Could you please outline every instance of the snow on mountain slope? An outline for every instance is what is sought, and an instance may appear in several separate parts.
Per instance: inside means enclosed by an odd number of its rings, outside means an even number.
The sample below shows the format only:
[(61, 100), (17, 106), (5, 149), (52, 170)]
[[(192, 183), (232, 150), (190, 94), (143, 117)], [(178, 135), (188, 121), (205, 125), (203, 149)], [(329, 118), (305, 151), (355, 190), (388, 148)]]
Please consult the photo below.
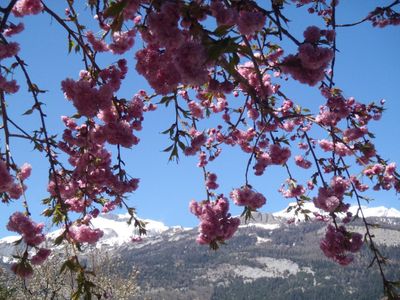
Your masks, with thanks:
[(12, 260), (12, 256), (16, 251), (14, 243), (20, 239), (20, 236), (10, 236), (0, 239), (0, 259), (3, 263), (7, 263), (11, 261)]
[(268, 230), (272, 230), (276, 229), (280, 227), (280, 224), (277, 223), (273, 224), (266, 224), (254, 223), (250, 223), (248, 224), (240, 225), (239, 228), (254, 227), (263, 229)]
[[(396, 218), (400, 218), (400, 211), (396, 209), (392, 208), (387, 208), (383, 206), (376, 207), (372, 207), (362, 206), (362, 209), (365, 217), (377, 217)], [(290, 210), (292, 211), (287, 212), (287, 208), (273, 214), (274, 217), (278, 217), (288, 219), (294, 218), (304, 220), (304, 216), (299, 213), (297, 217), (295, 214), (295, 209)], [(308, 202), (303, 205), (303, 209), (310, 211), (309, 216), (313, 218), (313, 213), (317, 213), (323, 215), (328, 215), (328, 213), (320, 209), (316, 208), (312, 202)], [(350, 206), (349, 211), (356, 215), (358, 208), (358, 206)], [(289, 203), (288, 207), (297, 205), (295, 203)]]
[[(370, 207), (362, 206), (363, 211), (365, 217), (379, 217), (396, 218), (400, 218), (400, 211), (396, 209), (392, 208), (387, 208), (383, 206), (375, 207)], [(354, 214), (357, 212), (358, 207), (354, 206), (351, 206), (349, 210)]]
[[(103, 230), (104, 234), (97, 246), (118, 246), (130, 242), (132, 237), (138, 235), (138, 231), (133, 224), (129, 225), (126, 223), (130, 218), (128, 214), (111, 214), (107, 215), (101, 215), (91, 221), (94, 227)], [(295, 208), (289, 212), (285, 209), (271, 215), (269, 214), (255, 213), (255, 219), (248, 224), (242, 224), (240, 228), (253, 226), (261, 229), (272, 230), (279, 228), (283, 218), (285, 220), (294, 218), (301, 220), (305, 217), (301, 214), (295, 217)], [(147, 234), (144, 238), (143, 242), (148, 242), (159, 239), (160, 235), (166, 235), (172, 238), (191, 228), (169, 227), (158, 221), (145, 219), (146, 224)], [(393, 208), (387, 208), (382, 206), (378, 207), (368, 207), (362, 206), (365, 217), (400, 218), (400, 211)], [(13, 243), (21, 237), (17, 236), (10, 236), (0, 239), (0, 259), (2, 258), (4, 263), (16, 251)], [(310, 211), (309, 216), (314, 217), (313, 213), (318, 213), (322, 215), (327, 215), (327, 213), (315, 208), (312, 203), (305, 203), (303, 208)], [(47, 237), (49, 241), (53, 240), (61, 233), (61, 229), (48, 233)], [(356, 206), (352, 206), (349, 210), (354, 214), (358, 211)], [(295, 203), (291, 203), (289, 206), (295, 205)]]
[[(295, 208), (294, 208), (289, 211), (288, 210), (289, 207), (294, 207), (297, 205), (294, 201), (293, 203), (289, 203), (288, 207), (283, 210), (273, 213), (273, 216), (287, 219), (295, 218), (304, 219), (303, 215), (301, 214), (300, 213), (297, 217), (295, 214)], [(313, 203), (306, 203), (303, 205), (303, 209), (311, 211), (311, 213), (315, 212), (318, 213), (322, 213), (324, 212), (314, 207)]]
[[(127, 223), (130, 217), (129, 214), (122, 214), (118, 215), (112, 214), (107, 215), (102, 215), (92, 220), (93, 227), (103, 230), (104, 234), (100, 241), (100, 244), (115, 245), (120, 245), (129, 241), (133, 236), (138, 235), (138, 231), (133, 224), (129, 225)], [(146, 224), (147, 236), (150, 237), (159, 235), (170, 228), (160, 222), (152, 220), (145, 219), (143, 220)]]
[[(129, 225), (127, 223), (130, 217), (128, 214), (111, 214), (107, 215), (101, 215), (94, 219), (92, 219), (92, 225), (96, 228), (103, 230), (104, 234), (96, 246), (100, 247), (104, 245), (111, 246), (118, 246), (130, 242), (132, 237), (138, 235), (138, 231), (133, 224)], [(18, 240), (21, 236), (10, 236), (0, 239), (0, 258), (4, 263), (9, 262), (12, 255), (17, 251), (13, 243)], [(169, 229), (169, 227), (158, 221), (144, 219), (146, 226), (147, 234), (145, 239), (150, 239), (161, 234)], [(48, 243), (52, 245), (52, 241), (61, 234), (62, 229), (57, 229), (47, 234), (47, 240), (51, 242)]]

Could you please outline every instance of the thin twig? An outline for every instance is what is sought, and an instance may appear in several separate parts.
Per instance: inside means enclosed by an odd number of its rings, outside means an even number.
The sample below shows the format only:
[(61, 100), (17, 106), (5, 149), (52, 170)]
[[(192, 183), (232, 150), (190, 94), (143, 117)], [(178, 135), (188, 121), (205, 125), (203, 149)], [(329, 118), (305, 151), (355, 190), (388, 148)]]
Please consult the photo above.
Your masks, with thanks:
[(9, 16), (13, 7), (17, 1), (18, 0), (12, 0), (7, 7), (2, 9), (2, 11), (4, 14), (2, 17), (0, 25), (0, 32), (3, 32), (3, 30), (5, 26)]

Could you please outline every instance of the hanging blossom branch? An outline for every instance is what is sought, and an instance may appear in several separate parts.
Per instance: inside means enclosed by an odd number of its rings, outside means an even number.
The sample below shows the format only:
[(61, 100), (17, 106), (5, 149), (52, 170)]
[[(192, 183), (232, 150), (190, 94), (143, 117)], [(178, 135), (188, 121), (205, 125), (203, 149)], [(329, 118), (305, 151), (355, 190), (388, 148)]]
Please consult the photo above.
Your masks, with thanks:
[[(379, 271), (383, 282), (385, 293), (390, 295), (391, 297), (395, 297), (395, 289), (391, 282), (387, 280), (383, 270), (382, 263), (385, 262), (374, 242), (372, 234), (370, 232), (370, 228), (369, 224), (364, 215), (360, 199), (359, 194), (355, 187), (354, 182), (351, 181), (351, 176), (348, 170), (347, 166), (343, 157), (340, 157), (339, 163), (341, 162), (344, 170), (351, 185), (351, 189), (355, 196), (357, 201), (358, 210), (361, 214), (363, 223), (366, 230), (366, 235), (368, 238), (370, 244), (370, 248), (373, 253), (373, 259), (371, 265), (375, 262), (378, 266)], [(334, 75), (334, 71), (336, 56), (336, 34), (333, 40), (332, 47), (334, 54), (332, 59), (330, 72), (329, 75), (329, 88), (332, 89), (334, 84), (333, 79)], [(335, 157), (337, 138), (333, 131), (335, 131), (333, 126), (330, 127), (330, 132), (333, 142), (332, 160), (334, 165), (334, 172), (337, 177), (337, 169), (340, 167), (336, 165), (336, 161)], [(336, 20), (336, 5), (331, 5), (332, 16), (330, 21), (330, 25), (335, 32), (337, 27)], [(396, 1), (386, 8), (384, 9), (389, 9), (393, 6), (399, 3), (399, 1)], [(347, 117), (348, 121), (351, 118)], [(348, 143), (344, 143), (345, 145)]]
[[(14, 185), (15, 192), (8, 191), (8, 196), (17, 200), (23, 194), (26, 214), (17, 212), (12, 215), (7, 226), (8, 229), (22, 234), (23, 240), (26, 244), (25, 250), (18, 263), (12, 264), (12, 270), (17, 274), (23, 277), (27, 277), (31, 275), (33, 271), (29, 261), (33, 264), (40, 264), (44, 262), (50, 254), (50, 249), (38, 247), (44, 242), (44, 234), (42, 233), (44, 224), (37, 224), (30, 219), (29, 207), (25, 197), (24, 190), (26, 188), (22, 181), (30, 175), (31, 166), (27, 164), (22, 167), (17, 176), (20, 182), (18, 187)], [(27, 83), (28, 88), (34, 100), (32, 111), (36, 109), (39, 113), (41, 128), (39, 132), (44, 135), (43, 143), (45, 152), (49, 162), (50, 167), (49, 172), (49, 176), (54, 178), (55, 187), (57, 202), (63, 212), (64, 218), (62, 219), (68, 229), (68, 212), (61, 197), (60, 191), (59, 180), (56, 174), (56, 168), (58, 162), (52, 149), (54, 144), (48, 133), (45, 120), (45, 115), (41, 107), (42, 103), (39, 101), (38, 96), (42, 91), (33, 83), (26, 68), (25, 63), (16, 53), (14, 57), (22, 71)], [(7, 114), (5, 101), (3, 91), (2, 92), (2, 111), (3, 117), (5, 138), (7, 147), (7, 156), (9, 159), (9, 139), (12, 135), (9, 133), (7, 122), (11, 122)], [(31, 247), (36, 249), (36, 254), (30, 257), (28, 252)], [(1, 33), (0, 38), (4, 45), (10, 45)], [(34, 138), (35, 142), (39, 142), (39, 139)], [(3, 197), (7, 197), (7, 194), (3, 194)], [(7, 92), (11, 92), (8, 88)], [(9, 166), (9, 160), (7, 160)]]
[[(271, 0), (271, 9), (253, 1), (139, 1), (88, 1), (88, 5), (94, 12), (100, 30), (86, 27), (72, 1), (65, 1), (67, 18), (61, 17), (42, 0), (14, 0), (1, 9), (0, 59), (14, 58), (25, 77), (34, 101), (32, 111), (39, 111), (41, 131), (32, 135), (6, 115), (5, 97), (1, 97), (6, 150), (0, 161), (0, 174), (6, 174), (7, 184), (0, 186), (1, 199), (10, 199), (15, 182), (9, 171), (11, 166), (18, 176), (23, 171), (11, 165), (8, 147), (9, 138), (22, 138), (33, 142), (38, 150), (44, 149), (50, 164), (49, 198), (43, 202), (48, 206), (44, 214), (65, 227), (55, 243), (69, 242), (72, 246), (74, 255), (64, 263), (62, 271), (69, 270), (77, 275), (77, 288), (71, 297), (90, 296), (95, 290), (87, 275), (90, 271), (79, 263), (79, 252), (85, 245), (98, 243), (104, 232), (93, 227), (91, 220), (118, 207), (126, 207), (140, 234), (145, 233), (144, 226), (127, 200), (127, 195), (138, 188), (139, 179), (127, 175), (121, 149), (138, 145), (145, 112), (153, 111), (158, 107), (151, 102), (161, 96), (158, 105), (173, 105), (174, 122), (165, 132), (173, 143), (163, 151), (170, 152), (169, 159), (177, 159), (180, 151), (186, 156), (198, 156), (206, 187), (206, 201), (190, 202), (190, 211), (200, 219), (198, 242), (215, 249), (233, 236), (241, 221), (229, 213), (229, 199), (218, 191), (217, 174), (211, 171), (213, 161), (229, 147), (237, 147), (247, 154), (244, 185), (233, 189), (228, 195), (234, 204), (244, 208), (243, 216), (248, 220), (252, 213), (265, 205), (267, 198), (251, 185), (250, 170), (258, 177), (268, 172), (271, 166), (282, 166), (289, 177), (280, 189), (283, 197), (296, 199), (299, 212), (303, 214), (302, 205), (310, 201), (325, 214), (316, 217), (324, 221), (331, 220), (320, 246), (326, 256), (343, 265), (350, 263), (363, 244), (361, 234), (347, 230), (346, 226), (352, 219), (345, 196), (349, 193), (356, 195), (370, 247), (380, 270), (385, 292), (392, 300), (396, 297), (395, 283), (388, 281), (382, 269), (382, 259), (361, 208), (362, 192), (368, 187), (351, 174), (344, 157), (349, 156), (360, 166), (362, 175), (377, 181), (375, 188), (400, 190), (400, 180), (394, 164), (385, 162), (377, 153), (372, 143), (364, 137), (371, 134), (366, 127), (371, 120), (378, 120), (384, 108), (375, 104), (364, 105), (353, 98), (345, 98), (334, 82), (337, 49), (336, 28), (354, 25), (336, 25), (336, 2), (293, 0), (299, 7), (308, 6), (309, 13), (318, 13), (326, 23), (326, 28), (308, 27), (299, 39), (286, 28), (289, 21), (283, 13), (286, 2)], [(19, 44), (6, 40), (24, 29), (22, 23), (16, 25), (9, 20), (42, 13), (53, 18), (66, 32), (70, 49), (82, 57), (84, 68), (77, 79), (67, 78), (61, 82), (62, 93), (76, 108), (76, 115), (61, 117), (66, 127), (58, 143), (48, 134), (42, 104), (38, 98), (41, 91), (30, 79), (25, 64), (18, 56)], [(31, 263), (44, 262), (49, 253), (39, 247), (44, 236), (41, 227), (24, 214), (16, 212), (10, 219), (8, 228), (21, 234), (27, 248), (12, 270), (23, 277), (31, 275)], [(150, 96), (141, 90), (128, 101), (118, 95), (122, 82), (128, 73), (127, 61), (123, 57), (104, 69), (99, 62), (104, 52), (120, 56), (130, 52), (139, 33), (144, 45), (136, 53), (136, 71), (148, 81), (155, 94)], [(283, 93), (284, 88), (275, 79), (293, 79), (311, 87), (317, 86), (326, 101), (317, 114), (301, 107)], [(398, 24), (398, 13), (394, 10), (399, 1), (395, 0), (390, 6), (376, 9), (368, 18), (374, 25), (385, 26)], [(15, 80), (7, 78), (16, 67), (5, 68), (2, 60), (0, 87), (1, 94), (16, 94), (18, 87)], [(295, 166), (304, 169), (316, 168), (307, 184), (296, 180), (296, 171), (290, 166), (293, 153)], [(292, 54), (286, 54), (281, 43), (283, 39), (293, 42), (298, 49)], [(56, 148), (65, 154), (71, 167), (67, 169), (55, 155)], [(21, 223), (27, 224), (37, 239), (32, 243), (30, 235), (19, 227)], [(116, 163), (112, 163), (112, 154), (107, 149), (108, 144), (117, 146)], [(330, 137), (319, 140), (310, 129), (314, 127)], [(218, 125), (207, 129), (206, 120), (210, 115)], [(203, 21), (207, 18), (215, 20), (216, 28)], [(28, 248), (36, 248), (36, 256), (29, 256)], [(19, 132), (9, 132), (9, 123)], [(326, 152), (329, 156), (319, 155), (319, 151)]]
[(394, 0), (390, 5), (383, 7), (378, 7), (374, 10), (369, 13), (366, 17), (359, 21), (353, 23), (343, 24), (339, 24), (335, 27), (352, 27), (363, 23), (367, 21), (371, 21), (374, 26), (381, 27), (385, 27), (389, 25), (396, 25), (400, 24), (400, 13), (393, 11), (393, 7), (400, 4), (400, 0)]

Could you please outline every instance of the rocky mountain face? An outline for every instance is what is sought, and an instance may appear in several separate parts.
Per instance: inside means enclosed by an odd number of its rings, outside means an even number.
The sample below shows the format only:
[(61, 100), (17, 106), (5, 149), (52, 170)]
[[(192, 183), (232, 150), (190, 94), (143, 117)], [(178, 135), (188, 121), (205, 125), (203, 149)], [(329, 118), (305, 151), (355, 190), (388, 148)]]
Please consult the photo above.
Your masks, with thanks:
[[(139, 270), (138, 283), (141, 291), (134, 299), (289, 299), (379, 299), (383, 293), (382, 284), (376, 266), (366, 269), (373, 258), (366, 246), (356, 255), (353, 263), (346, 267), (339, 266), (325, 257), (319, 248), (319, 243), (325, 232), (326, 224), (315, 220), (287, 223), (293, 216), (282, 211), (274, 214), (255, 213), (250, 223), (241, 225), (236, 235), (218, 250), (214, 251), (195, 243), (197, 229), (175, 227), (169, 228), (160, 222), (148, 221), (149, 235), (139, 242), (131, 242), (132, 229), (125, 224), (126, 215), (100, 217), (95, 225), (103, 229), (105, 234), (100, 244), (101, 252), (108, 252), (109, 257), (125, 262), (118, 271), (121, 278), (128, 275), (133, 264)], [(369, 222), (380, 225), (372, 230), (379, 248), (390, 260), (385, 268), (389, 279), (400, 279), (400, 212), (382, 207), (364, 210)], [(0, 253), (5, 263), (13, 250), (10, 244), (13, 238), (0, 239)], [(351, 224), (351, 230), (364, 232), (361, 222), (356, 220)], [(55, 237), (56, 233), (52, 233), (49, 238)]]

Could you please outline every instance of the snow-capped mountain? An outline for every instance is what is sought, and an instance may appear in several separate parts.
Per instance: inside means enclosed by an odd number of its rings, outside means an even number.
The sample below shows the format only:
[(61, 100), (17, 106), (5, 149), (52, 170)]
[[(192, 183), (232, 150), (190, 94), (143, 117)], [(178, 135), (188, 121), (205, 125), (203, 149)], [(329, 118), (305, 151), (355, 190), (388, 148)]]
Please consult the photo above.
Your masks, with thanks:
[[(108, 246), (109, 247), (114, 247), (131, 242), (133, 236), (138, 236), (138, 230), (132, 225), (128, 225), (129, 214), (110, 214), (106, 215), (102, 215), (92, 220), (92, 225), (96, 228), (103, 230), (104, 234), (96, 247)], [(258, 213), (253, 213), (253, 219), (247, 224), (242, 223), (241, 227), (255, 227), (262, 228), (266, 230), (273, 230), (278, 228), (289, 219), (304, 220), (303, 214), (299, 214), (295, 215), (295, 209), (285, 209), (272, 214)], [(177, 226), (173, 227), (169, 227), (161, 222), (147, 219), (145, 219), (147, 234), (143, 239), (142, 244), (154, 240), (163, 235), (167, 236), (171, 236), (183, 231), (191, 230), (188, 228), (184, 228)], [(367, 207), (363, 206), (363, 212), (365, 217), (385, 218), (400, 218), (400, 211), (393, 208), (387, 208), (382, 206), (378, 207)], [(4, 262), (8, 261), (10, 256), (15, 252), (15, 247), (13, 243), (19, 239), (19, 236), (10, 236), (0, 239), (0, 257), (2, 257)], [(310, 217), (313, 218), (315, 213), (326, 215), (326, 213), (314, 207), (313, 203), (305, 203), (302, 210), (307, 210)], [(55, 230), (47, 235), (48, 241), (54, 240), (60, 234), (60, 230)], [(355, 205), (348, 210), (356, 215), (358, 209)], [(290, 203), (288, 207), (295, 206), (295, 203)]]
[[(383, 218), (381, 217), (390, 218), (400, 218), (400, 211), (396, 209), (392, 208), (387, 208), (383, 206), (375, 207), (370, 207), (362, 206), (362, 209), (365, 217), (378, 217)], [(358, 208), (354, 206), (353, 206), (348, 209), (355, 215), (358, 209)]]
[[(117, 215), (113, 214), (106, 215), (102, 215), (97, 218), (92, 220), (92, 223), (95, 228), (99, 228), (103, 230), (104, 234), (100, 242), (104, 245), (120, 245), (124, 243), (129, 242), (133, 236), (137, 236), (138, 232), (133, 225), (134, 224), (128, 225), (127, 223), (130, 217), (129, 214), (121, 214)], [(147, 236), (148, 238), (156, 236), (161, 234), (170, 228), (161, 222), (152, 220), (145, 219), (143, 220), (146, 224)]]
[[(100, 229), (105, 233), (97, 245), (97, 247), (110, 246), (118, 246), (130, 242), (133, 237), (138, 235), (138, 230), (132, 225), (134, 224), (128, 225), (127, 223), (130, 217), (129, 214), (110, 214), (106, 215), (101, 215), (92, 220), (92, 225), (96, 228)], [(14, 243), (20, 239), (20, 236), (14, 236), (10, 236), (0, 239), (0, 262), (3, 261), (4, 263), (9, 262), (13, 254), (15, 254), (17, 250), (15, 247)], [(146, 228), (147, 232), (146, 239), (150, 239), (160, 235), (171, 228), (158, 221), (145, 219), (143, 220), (146, 224)], [(58, 229), (47, 234), (47, 244), (51, 245), (53, 240), (59, 236), (62, 230)]]
[[(376, 207), (372, 207), (362, 206), (362, 210), (365, 217), (388, 218), (400, 218), (400, 211), (394, 208), (387, 208), (383, 206)], [(294, 208), (288, 211), (289, 207), (295, 207), (297, 203), (290, 203), (288, 207), (285, 209), (272, 214), (274, 217), (287, 218), (289, 219), (292, 218), (304, 220), (304, 216), (301, 214), (296, 215), (295, 213), (296, 209)], [(308, 215), (312, 218), (314, 213), (322, 215), (327, 215), (327, 213), (320, 209), (316, 208), (312, 202), (307, 202), (302, 206), (303, 210), (309, 211)], [(354, 215), (356, 215), (358, 210), (358, 206), (352, 206), (348, 210)], [(358, 215), (361, 216), (361, 214)]]
[[(379, 276), (377, 272), (367, 268), (371, 261), (367, 246), (363, 247), (362, 252), (355, 255), (355, 263), (347, 268), (340, 267), (325, 257), (319, 249), (319, 243), (326, 230), (326, 222), (298, 222), (294, 225), (287, 221), (294, 217), (294, 208), (288, 213), (286, 209), (272, 214), (256, 212), (248, 223), (242, 223), (234, 237), (216, 251), (210, 251), (208, 247), (196, 244), (197, 228), (168, 227), (161, 222), (146, 220), (148, 235), (139, 242), (131, 242), (131, 237), (137, 235), (137, 229), (127, 225), (129, 215), (101, 215), (92, 222), (94, 226), (104, 231), (104, 236), (96, 246), (101, 247), (101, 253), (112, 253), (111, 257), (124, 262), (117, 275), (124, 279), (134, 265), (139, 271), (138, 284), (140, 288), (139, 295), (131, 299), (163, 299), (167, 300), (186, 299), (230, 299), (328, 299), (372, 299), (379, 299), (382, 291), (370, 282), (379, 282)], [(399, 210), (382, 207), (363, 208), (364, 216), (373, 218), (370, 222), (381, 224), (381, 228), (372, 228), (376, 244), (384, 249), (392, 264), (387, 265), (388, 274), (398, 274), (398, 266), (400, 262), (400, 214)], [(13, 243), (19, 237), (8, 237), (0, 240), (0, 263), (8, 263), (15, 250)], [(362, 233), (363, 225), (359, 219), (349, 224), (350, 230)], [(302, 208), (310, 211), (310, 217), (322, 212), (308, 203)], [(48, 235), (49, 243), (61, 233), (56, 231)], [(92, 249), (88, 248), (82, 255), (90, 254)], [(353, 207), (349, 210), (356, 213), (357, 208)]]

